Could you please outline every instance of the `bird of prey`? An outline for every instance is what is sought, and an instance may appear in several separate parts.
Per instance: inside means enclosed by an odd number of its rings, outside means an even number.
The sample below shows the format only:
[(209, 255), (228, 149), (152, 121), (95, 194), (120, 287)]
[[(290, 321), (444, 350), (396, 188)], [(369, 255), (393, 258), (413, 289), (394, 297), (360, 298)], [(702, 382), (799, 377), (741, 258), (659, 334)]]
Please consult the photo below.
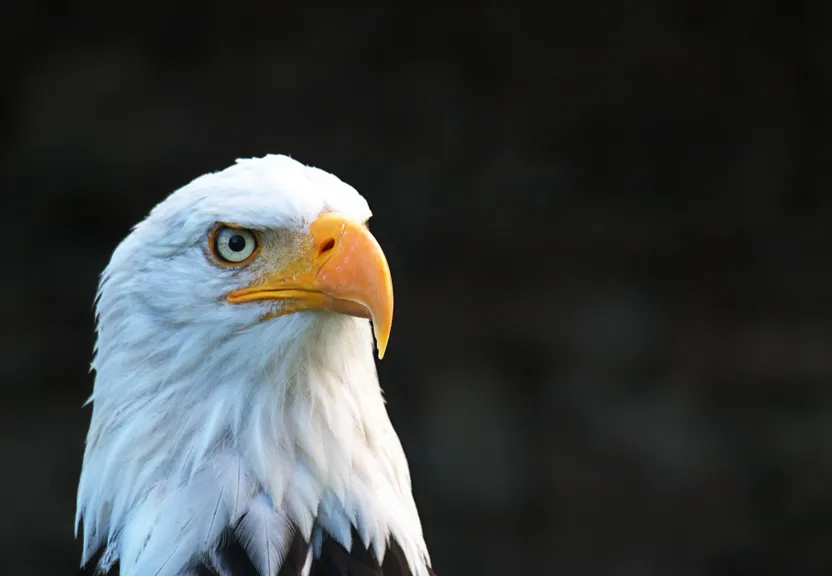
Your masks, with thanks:
[(133, 576), (433, 575), (402, 446), (387, 414), (375, 367), (373, 336), (381, 359), (387, 345), (393, 314), (393, 290), (387, 259), (366, 225), (371, 214), (366, 200), (353, 188), (331, 174), (278, 154), (239, 161), (222, 171), (201, 176), (168, 196), (119, 244), (102, 276), (96, 300), (97, 336), (94, 357), (93, 408), (77, 495), (76, 534), (82, 526), (84, 573)]

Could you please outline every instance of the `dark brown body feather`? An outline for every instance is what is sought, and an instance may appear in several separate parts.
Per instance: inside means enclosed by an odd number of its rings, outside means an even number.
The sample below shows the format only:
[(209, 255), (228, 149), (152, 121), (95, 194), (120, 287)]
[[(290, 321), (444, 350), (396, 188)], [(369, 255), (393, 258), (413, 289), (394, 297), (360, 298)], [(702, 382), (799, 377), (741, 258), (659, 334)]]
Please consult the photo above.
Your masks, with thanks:
[[(391, 538), (383, 562), (379, 563), (371, 551), (364, 547), (357, 533), (353, 530), (352, 538), (353, 542), (352, 550), (348, 551), (331, 537), (325, 536), (319, 558), (313, 560), (309, 576), (412, 576), (404, 553), (398, 543)], [(278, 572), (272, 575), (259, 574), (238, 542), (231, 536), (227, 539), (227, 543), (219, 549), (218, 559), (221, 565), (221, 569), (203, 563), (196, 566), (193, 572), (198, 576), (301, 576), (309, 550), (309, 545), (299, 534), (293, 541), (285, 559)], [(97, 572), (96, 568), (101, 556), (101, 551), (79, 572), (77, 576), (119, 576), (118, 562), (106, 573)], [(430, 576), (437, 576), (432, 570), (428, 569)]]

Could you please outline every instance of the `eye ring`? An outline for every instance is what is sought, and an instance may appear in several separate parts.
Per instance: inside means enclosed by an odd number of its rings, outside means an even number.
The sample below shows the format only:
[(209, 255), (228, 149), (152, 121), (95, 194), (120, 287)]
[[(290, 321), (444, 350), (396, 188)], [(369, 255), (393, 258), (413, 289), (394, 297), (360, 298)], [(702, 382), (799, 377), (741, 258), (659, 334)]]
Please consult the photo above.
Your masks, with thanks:
[(238, 267), (243, 266), (251, 262), (261, 250), (261, 244), (257, 235), (254, 231), (227, 223), (218, 223), (209, 235), (208, 246), (211, 254), (217, 263), (223, 266)]

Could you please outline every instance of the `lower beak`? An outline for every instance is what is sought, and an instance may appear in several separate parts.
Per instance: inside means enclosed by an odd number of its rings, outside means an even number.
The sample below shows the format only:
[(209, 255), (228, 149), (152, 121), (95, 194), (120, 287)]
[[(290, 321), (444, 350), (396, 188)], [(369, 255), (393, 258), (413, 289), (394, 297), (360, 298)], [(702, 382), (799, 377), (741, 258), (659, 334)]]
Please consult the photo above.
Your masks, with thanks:
[(285, 304), (271, 316), (277, 316), (300, 311), (321, 310), (372, 319), (379, 357), (383, 358), (392, 324), (393, 300), (392, 281), (388, 263), (377, 241), (364, 225), (333, 214), (323, 214), (311, 224), (308, 234), (289, 263), (263, 281), (249, 287), (229, 293), (226, 298), (228, 302), (236, 304), (256, 301), (281, 300)]

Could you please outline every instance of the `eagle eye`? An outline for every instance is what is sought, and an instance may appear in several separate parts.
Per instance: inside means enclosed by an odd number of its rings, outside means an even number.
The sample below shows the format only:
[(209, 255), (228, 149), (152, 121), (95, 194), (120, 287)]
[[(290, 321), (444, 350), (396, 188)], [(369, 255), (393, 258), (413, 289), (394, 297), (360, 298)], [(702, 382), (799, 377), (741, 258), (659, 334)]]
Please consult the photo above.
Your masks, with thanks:
[(254, 232), (246, 229), (234, 227), (222, 224), (217, 226), (212, 233), (209, 241), (211, 252), (216, 259), (222, 264), (239, 266), (247, 263), (253, 259), (260, 247), (258, 239)]

